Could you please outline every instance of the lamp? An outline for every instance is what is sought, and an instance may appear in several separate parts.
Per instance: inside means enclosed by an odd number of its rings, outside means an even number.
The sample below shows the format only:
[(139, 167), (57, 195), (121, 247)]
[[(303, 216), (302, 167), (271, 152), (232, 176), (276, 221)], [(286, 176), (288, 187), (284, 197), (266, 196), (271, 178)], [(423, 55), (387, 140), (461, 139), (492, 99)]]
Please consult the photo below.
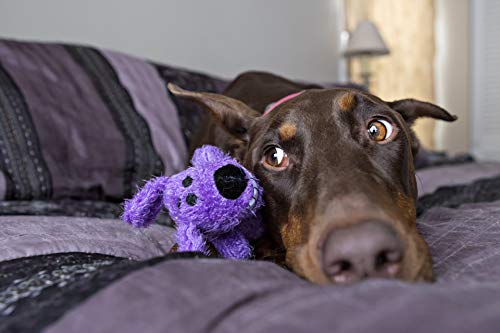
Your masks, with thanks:
[(370, 82), (371, 72), (369, 68), (369, 63), (368, 61), (369, 57), (384, 55), (390, 54), (390, 52), (382, 38), (375, 24), (369, 21), (361, 21), (350, 35), (344, 55), (346, 57), (360, 57), (361, 67), (361, 74), (366, 88), (369, 88)]

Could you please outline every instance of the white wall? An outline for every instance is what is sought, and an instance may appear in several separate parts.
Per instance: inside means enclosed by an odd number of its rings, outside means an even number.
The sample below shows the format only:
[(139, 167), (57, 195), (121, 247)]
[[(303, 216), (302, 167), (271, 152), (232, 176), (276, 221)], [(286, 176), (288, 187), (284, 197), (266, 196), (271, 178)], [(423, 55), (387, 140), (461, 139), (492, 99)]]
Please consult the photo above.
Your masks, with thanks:
[(475, 0), (470, 2), (471, 18), (470, 22), (471, 28), (471, 93), (472, 151), (479, 159), (500, 161), (500, 19), (500, 0)]
[(118, 0), (0, 0), (0, 37), (84, 43), (126, 52), (167, 63), (205, 71), (229, 78), (244, 70), (253, 69), (271, 70), (294, 78), (327, 81), (335, 80), (338, 76), (338, 57), (339, 15), (342, 0), (146, 0), (142, 1)]
[(469, 29), (469, 0), (435, 0), (436, 21), (435, 25), (436, 47), (435, 78), (436, 100), (438, 104), (459, 117), (454, 123), (436, 122), (435, 141), (436, 149), (449, 151), (454, 153), (470, 151), (470, 101), (469, 52), (470, 48)]

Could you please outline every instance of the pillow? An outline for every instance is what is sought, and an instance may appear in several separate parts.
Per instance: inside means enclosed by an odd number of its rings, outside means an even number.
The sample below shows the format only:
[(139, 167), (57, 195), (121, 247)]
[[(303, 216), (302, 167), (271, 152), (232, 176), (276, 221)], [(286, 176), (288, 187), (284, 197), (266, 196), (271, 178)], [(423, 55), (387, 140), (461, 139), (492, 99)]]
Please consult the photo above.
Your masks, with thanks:
[[(165, 79), (172, 77), (183, 77), (189, 81), (198, 74), (169, 68), (169, 75), (151, 63), (120, 53), (80, 46), (0, 40), (0, 200), (19, 200), (71, 198), (119, 201), (130, 196), (143, 181), (153, 176), (173, 174), (183, 169), (187, 162), (186, 136), (182, 133), (176, 106), (167, 91)], [(207, 76), (202, 76), (206, 87), (216, 87), (216, 81)]]

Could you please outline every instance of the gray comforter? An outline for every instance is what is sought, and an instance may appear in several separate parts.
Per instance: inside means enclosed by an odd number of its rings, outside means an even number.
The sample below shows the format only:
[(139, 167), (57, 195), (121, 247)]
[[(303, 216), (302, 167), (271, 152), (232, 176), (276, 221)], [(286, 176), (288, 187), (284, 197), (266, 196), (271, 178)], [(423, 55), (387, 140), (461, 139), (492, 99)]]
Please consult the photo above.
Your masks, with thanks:
[[(347, 287), (314, 285), (271, 263), (255, 261), (239, 261), (165, 256), (164, 250), (172, 244), (172, 228), (161, 224), (138, 234), (117, 220), (87, 217), (0, 216), (0, 260), (8, 267), (14, 267), (16, 262), (39, 255), (55, 255), (62, 253), (93, 253), (104, 256), (84, 259), (60, 258), (51, 261), (70, 260), (71, 264), (48, 266), (46, 259), (43, 268), (34, 269), (15, 279), (4, 270), (0, 276), (0, 312), (0, 331), (90, 332), (401, 332), (500, 332), (500, 195), (477, 196), (457, 206), (430, 204), (422, 210), (417, 224), (429, 244), (438, 282), (414, 284), (385, 280), (371, 280)], [(460, 191), (469, 193), (474, 180), (500, 176), (500, 164), (467, 164), (426, 169), (419, 172), (420, 190), (427, 200), (437, 187), (452, 184)], [(46, 288), (39, 287), (38, 294), (28, 291), (38, 275), (57, 282)], [(16, 293), (17, 300), (7, 304), (5, 290)], [(70, 278), (61, 278), (61, 270)]]

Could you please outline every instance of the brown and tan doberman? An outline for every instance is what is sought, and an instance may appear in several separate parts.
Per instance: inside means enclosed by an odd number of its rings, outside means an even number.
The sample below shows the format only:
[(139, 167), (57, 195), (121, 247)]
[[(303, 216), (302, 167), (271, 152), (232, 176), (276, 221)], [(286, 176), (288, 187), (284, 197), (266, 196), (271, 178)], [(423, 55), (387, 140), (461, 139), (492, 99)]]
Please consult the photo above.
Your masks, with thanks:
[[(254, 247), (258, 258), (272, 258), (278, 262), (283, 259), (284, 264), (298, 274), (315, 283), (351, 283), (368, 277), (397, 278), (408, 281), (432, 281), (432, 264), (427, 245), (417, 230), (415, 208), (417, 193), (413, 163), (413, 159), (418, 149), (418, 141), (410, 127), (418, 117), (430, 117), (451, 122), (457, 118), (436, 105), (411, 99), (386, 102), (368, 93), (354, 89), (327, 89), (295, 83), (271, 74), (255, 72), (241, 74), (222, 94), (187, 91), (169, 84), (170, 91), (178, 97), (187, 98), (203, 106), (210, 114), (192, 149), (203, 144), (216, 145), (229, 153), (257, 176), (263, 186), (266, 206), (263, 210), (267, 233)], [(277, 106), (270, 113), (263, 113), (268, 105), (290, 94), (303, 91), (301, 94)]]

